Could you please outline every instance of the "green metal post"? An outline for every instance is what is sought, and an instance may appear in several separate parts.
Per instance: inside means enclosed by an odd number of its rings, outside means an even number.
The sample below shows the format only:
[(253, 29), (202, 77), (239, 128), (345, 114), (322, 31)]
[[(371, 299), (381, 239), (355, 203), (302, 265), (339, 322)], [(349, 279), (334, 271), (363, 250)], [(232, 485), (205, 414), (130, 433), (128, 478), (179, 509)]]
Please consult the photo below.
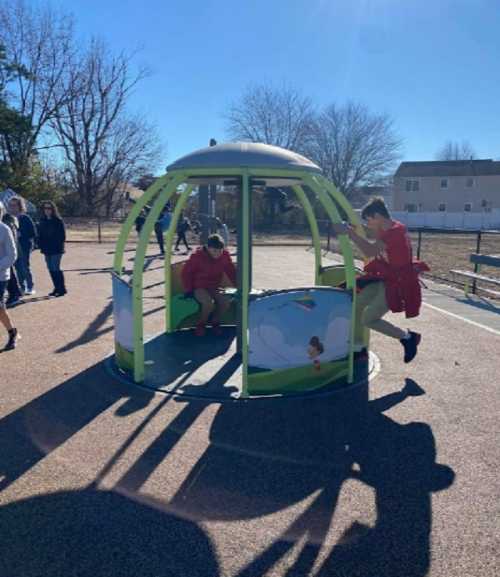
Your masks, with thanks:
[(165, 321), (166, 332), (171, 332), (172, 328), (171, 299), (171, 268), (172, 248), (174, 237), (181, 211), (182, 211), (193, 189), (193, 185), (189, 185), (183, 192), (177, 202), (172, 215), (172, 219), (169, 227), (164, 235), (165, 241), (164, 273), (165, 283), (164, 291), (165, 297), (165, 312), (166, 316)]
[(311, 231), (313, 242), (315, 258), (315, 285), (319, 285), (322, 261), (321, 258), (321, 242), (319, 230), (316, 218), (311, 204), (305, 192), (301, 186), (295, 185), (292, 188), (302, 205), (308, 221)]
[(157, 179), (144, 193), (137, 201), (132, 208), (121, 229), (119, 237), (116, 246), (113, 264), (113, 269), (115, 273), (121, 276), (123, 268), (123, 257), (127, 241), (135, 222), (141, 211), (159, 191), (165, 187), (172, 178), (170, 175), (166, 175)]
[(141, 231), (134, 261), (132, 284), (133, 312), (134, 356), (134, 382), (142, 382), (144, 379), (144, 353), (143, 330), (143, 274), (145, 258), (149, 241), (151, 235), (158, 217), (168, 200), (176, 190), (178, 185), (182, 183), (185, 179), (185, 175), (183, 174), (175, 174), (174, 178), (170, 179), (167, 186), (159, 195), (156, 199), (153, 206), (148, 215)]
[(242, 176), (241, 203), (242, 203), (241, 236), (241, 251), (242, 261), (237, 264), (241, 269), (241, 285), (239, 288), (240, 293), (241, 319), (241, 343), (242, 365), (242, 397), (248, 397), (248, 316), (250, 284), (250, 273), (249, 269), (250, 257), (250, 194), (249, 177), (248, 172), (245, 171)]
[[(348, 371), (348, 382), (352, 384), (354, 377), (354, 339), (356, 315), (356, 275), (352, 247), (347, 235), (339, 235), (339, 242), (344, 258), (344, 263), (346, 275), (346, 282), (347, 288), (351, 290), (352, 300), (351, 328), (349, 352)], [(318, 198), (324, 207), (329, 217), (333, 223), (337, 223), (341, 222), (340, 215), (331, 197), (322, 185), (313, 177), (308, 176), (305, 181), (308, 186), (317, 194)]]
[(318, 175), (313, 178), (328, 191), (330, 195), (345, 212), (350, 222), (356, 229), (358, 233), (364, 236), (364, 230), (361, 221), (349, 202), (343, 194), (336, 188), (334, 184), (327, 179), (323, 175)]

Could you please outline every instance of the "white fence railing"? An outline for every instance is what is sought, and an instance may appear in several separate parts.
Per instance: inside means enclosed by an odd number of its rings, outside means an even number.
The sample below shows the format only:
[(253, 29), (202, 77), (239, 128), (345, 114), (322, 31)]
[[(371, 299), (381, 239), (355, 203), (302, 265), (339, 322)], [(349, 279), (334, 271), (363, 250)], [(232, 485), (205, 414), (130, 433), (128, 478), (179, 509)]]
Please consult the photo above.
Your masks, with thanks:
[(394, 218), (409, 227), (416, 228), (433, 228), (454, 229), (477, 230), (500, 230), (500, 210), (496, 209), (489, 212), (480, 213), (466, 212), (461, 213), (443, 212), (418, 212), (412, 213), (395, 211), (391, 213)]

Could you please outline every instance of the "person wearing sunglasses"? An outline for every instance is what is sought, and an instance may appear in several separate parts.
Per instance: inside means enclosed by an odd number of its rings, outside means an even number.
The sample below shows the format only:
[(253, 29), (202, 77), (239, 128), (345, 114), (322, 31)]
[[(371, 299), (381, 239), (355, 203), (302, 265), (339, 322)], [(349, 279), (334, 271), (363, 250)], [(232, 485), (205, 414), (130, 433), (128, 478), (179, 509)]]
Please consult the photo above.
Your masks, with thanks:
[(48, 270), (54, 285), (54, 289), (48, 296), (62, 297), (67, 293), (65, 283), (64, 274), (61, 268), (61, 260), (65, 250), (65, 242), (66, 238), (64, 222), (60, 216), (56, 206), (52, 201), (45, 201), (42, 205), (42, 215), (38, 229), (38, 244), (41, 251), (45, 258)]

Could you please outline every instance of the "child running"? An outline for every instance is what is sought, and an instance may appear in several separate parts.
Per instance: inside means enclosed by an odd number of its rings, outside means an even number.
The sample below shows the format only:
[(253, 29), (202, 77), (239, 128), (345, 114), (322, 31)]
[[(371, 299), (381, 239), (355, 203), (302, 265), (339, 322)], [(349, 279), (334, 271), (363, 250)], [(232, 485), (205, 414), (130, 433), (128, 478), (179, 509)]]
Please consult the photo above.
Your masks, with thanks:
[[(361, 318), (361, 325), (400, 341), (404, 349), (404, 362), (409, 363), (415, 358), (421, 339), (421, 334), (409, 330), (405, 331), (383, 319), (384, 315), (390, 310), (394, 312), (405, 312), (408, 319), (419, 315), (422, 300), (418, 274), (429, 269), (424, 262), (413, 261), (411, 243), (406, 227), (401, 223), (392, 219), (383, 199), (378, 197), (370, 200), (362, 210), (361, 215), (367, 226), (375, 235), (375, 242), (370, 242), (356, 233), (354, 229), (345, 224), (334, 224), (334, 229), (337, 234), (346, 234), (368, 259), (372, 259), (365, 267), (365, 276), (358, 280), (362, 288), (357, 297), (357, 313)], [(363, 335), (358, 333), (355, 337), (356, 347), (360, 350)]]
[(224, 273), (232, 284), (236, 287), (236, 270), (229, 253), (226, 249), (222, 239), (219, 235), (215, 234), (209, 237), (206, 245), (197, 249), (191, 256), (182, 270), (182, 279), (186, 298), (194, 296), (201, 307), (200, 317), (195, 330), (195, 335), (201, 337), (205, 335), (206, 328), (210, 315), (214, 334), (220, 336), (222, 332), (220, 325), (220, 319), (230, 306), (230, 300), (221, 290)]

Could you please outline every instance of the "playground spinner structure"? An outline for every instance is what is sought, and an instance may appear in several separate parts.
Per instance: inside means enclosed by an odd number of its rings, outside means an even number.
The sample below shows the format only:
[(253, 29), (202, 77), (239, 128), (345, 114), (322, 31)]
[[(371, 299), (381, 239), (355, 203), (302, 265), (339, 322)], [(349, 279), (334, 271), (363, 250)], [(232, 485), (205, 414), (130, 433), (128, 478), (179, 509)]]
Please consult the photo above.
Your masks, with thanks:
[[(362, 227), (356, 214), (347, 200), (322, 174), (321, 169), (307, 158), (282, 148), (256, 143), (229, 143), (201, 149), (181, 158), (169, 166), (165, 175), (157, 179), (135, 204), (122, 227), (116, 247), (113, 268), (113, 287), (115, 334), (115, 365), (131, 381), (148, 385), (148, 365), (145, 361), (145, 348), (143, 324), (143, 274), (148, 244), (156, 222), (167, 202), (177, 196), (169, 228), (165, 231), (164, 286), (164, 332), (174, 335), (191, 331), (196, 324), (199, 307), (195, 299), (185, 298), (180, 275), (184, 262), (171, 262), (173, 240), (179, 218), (195, 187), (206, 185), (231, 186), (236, 192), (238, 205), (237, 226), (237, 288), (227, 288), (233, 304), (222, 320), (224, 325), (234, 327), (237, 351), (241, 359), (241, 397), (314, 391), (340, 380), (352, 383), (354, 376), (354, 336), (356, 325), (356, 272), (351, 244), (345, 234), (338, 237), (343, 264), (323, 267), (319, 227), (309, 196), (314, 195), (333, 224), (348, 220), (362, 234)], [(254, 188), (271, 187), (291, 187), (302, 206), (310, 227), (315, 258), (314, 275), (310, 287), (260, 291), (252, 288), (252, 198)], [(138, 239), (132, 274), (127, 281), (123, 265), (125, 249), (137, 217), (145, 206), (151, 207)], [(285, 262), (283, 268), (287, 278), (294, 279)], [(369, 333), (365, 330), (365, 346)]]

